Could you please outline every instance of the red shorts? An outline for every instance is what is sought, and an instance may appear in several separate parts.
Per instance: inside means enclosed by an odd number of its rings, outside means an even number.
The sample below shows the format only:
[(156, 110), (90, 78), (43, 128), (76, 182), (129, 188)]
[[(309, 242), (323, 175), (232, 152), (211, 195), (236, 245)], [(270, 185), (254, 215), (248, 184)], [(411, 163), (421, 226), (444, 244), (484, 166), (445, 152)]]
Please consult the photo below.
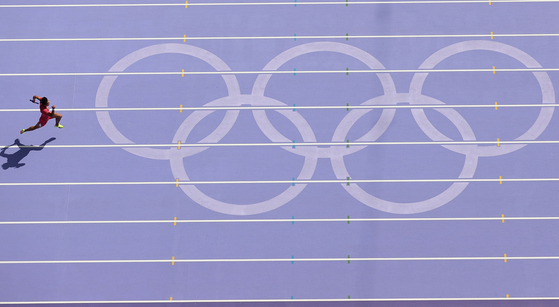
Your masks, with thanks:
[(41, 117), (38, 123), (39, 127), (42, 127), (46, 125), (49, 119), (53, 118), (49, 116), (41, 116)]

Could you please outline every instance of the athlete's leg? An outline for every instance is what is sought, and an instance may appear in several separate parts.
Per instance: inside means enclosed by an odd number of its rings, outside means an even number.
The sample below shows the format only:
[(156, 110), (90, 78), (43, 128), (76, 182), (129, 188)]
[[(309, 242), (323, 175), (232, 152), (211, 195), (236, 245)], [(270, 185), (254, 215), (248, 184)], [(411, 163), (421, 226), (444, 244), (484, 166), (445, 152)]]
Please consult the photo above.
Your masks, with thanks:
[(26, 129), (23, 129), (19, 132), (22, 133), (35, 130), (42, 127), (40, 123), (38, 123), (34, 126), (32, 126)]
[(59, 125), (59, 123), (62, 117), (62, 115), (58, 113), (53, 113), (52, 118), (55, 118), (56, 120), (55, 127), (58, 127)]

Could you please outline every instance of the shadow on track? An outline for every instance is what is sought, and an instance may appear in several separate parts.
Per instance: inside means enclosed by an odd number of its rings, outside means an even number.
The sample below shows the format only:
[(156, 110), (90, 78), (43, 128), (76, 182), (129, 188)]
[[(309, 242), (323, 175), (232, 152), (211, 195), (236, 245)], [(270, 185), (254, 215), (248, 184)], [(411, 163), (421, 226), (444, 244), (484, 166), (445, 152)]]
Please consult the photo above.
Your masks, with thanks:
[[(0, 150), (0, 156), (7, 159), (6, 163), (2, 164), (2, 167), (5, 171), (9, 168), (17, 168), (21, 167), (25, 165), (25, 163), (21, 163), (21, 160), (25, 158), (31, 151), (39, 151), (43, 149), (45, 145), (57, 139), (53, 137), (43, 142), (40, 146), (26, 145), (22, 144), (19, 139), (15, 139), (14, 144), (6, 146)], [(14, 145), (18, 146), (19, 150), (12, 154), (6, 154), (5, 151), (9, 148)]]

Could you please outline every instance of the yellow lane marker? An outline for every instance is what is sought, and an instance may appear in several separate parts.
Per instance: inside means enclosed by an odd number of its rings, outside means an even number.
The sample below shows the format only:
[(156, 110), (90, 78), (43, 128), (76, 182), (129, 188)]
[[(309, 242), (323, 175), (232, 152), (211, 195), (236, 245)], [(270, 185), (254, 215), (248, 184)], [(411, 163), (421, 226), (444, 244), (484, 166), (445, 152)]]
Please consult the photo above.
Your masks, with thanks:
[(505, 254), (504, 255), (504, 260), (505, 264), (507, 261), (506, 257), (508, 256)]
[(180, 113), (182, 113), (182, 105), (180, 105)]
[(178, 141), (178, 149), (180, 150), (181, 141)]
[(499, 176), (500, 182), (501, 185), (502, 183), (502, 176)]
[(493, 32), (491, 32), (491, 39), (493, 39)]
[(173, 256), (172, 258), (173, 262), (172, 260), (172, 265), (174, 265), (174, 263), (175, 257)]
[(497, 102), (495, 102), (495, 110), (497, 110), (498, 109)]
[(184, 69), (182, 69), (182, 75), (180, 76), (184, 77)]
[(186, 1), (185, 4), (185, 8), (189, 7), (188, 6), (188, 1)]
[(176, 187), (180, 186), (179, 185), (179, 180), (177, 177), (176, 182)]
[(501, 139), (497, 138), (497, 146), (500, 147), (500, 140)]
[(176, 223), (177, 217), (174, 217), (174, 225), (176, 225)]
[(505, 221), (504, 218), (504, 214), (502, 214), (502, 223), (506, 222)]
[(185, 33), (183, 42), (186, 42), (186, 35)]
[(495, 66), (493, 66), (493, 74), (497, 73), (495, 71)]

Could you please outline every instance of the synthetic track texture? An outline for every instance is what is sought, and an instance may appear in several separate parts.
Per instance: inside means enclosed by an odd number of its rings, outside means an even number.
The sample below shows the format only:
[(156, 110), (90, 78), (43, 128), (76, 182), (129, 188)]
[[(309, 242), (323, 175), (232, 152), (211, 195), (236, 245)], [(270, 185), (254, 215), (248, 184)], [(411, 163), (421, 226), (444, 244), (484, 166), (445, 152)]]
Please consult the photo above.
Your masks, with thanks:
[[(559, 39), (556, 1), (409, 1), (269, 2), (233, 1), (162, 3), (144, 0), (129, 2), (13, 2), (0, 5), (0, 304), (77, 305), (84, 303), (115, 304), (179, 304), (273, 306), (362, 306), (462, 306), (552, 306), (559, 297), (559, 247), (555, 244), (559, 214), (556, 204), (559, 175), (556, 159), (559, 124), (555, 114)], [(35, 125), (39, 117), (38, 106), (28, 101), (34, 95), (47, 97), (62, 117), (63, 129), (54, 128), (54, 119), (38, 130), (19, 135), (20, 129)]]

